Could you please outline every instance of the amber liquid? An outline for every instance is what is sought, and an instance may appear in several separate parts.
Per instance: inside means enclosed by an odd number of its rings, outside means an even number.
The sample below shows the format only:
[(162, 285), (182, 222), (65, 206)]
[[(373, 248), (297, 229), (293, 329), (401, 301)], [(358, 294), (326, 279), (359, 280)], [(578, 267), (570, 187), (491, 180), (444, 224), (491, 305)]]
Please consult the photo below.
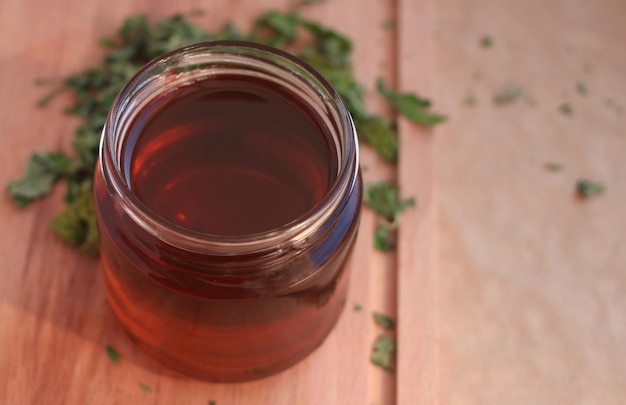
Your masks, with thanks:
[(182, 88), (153, 104), (134, 125), (131, 138), (125, 149), (130, 184), (136, 195), (151, 209), (164, 218), (186, 228), (213, 235), (234, 236), (248, 235), (271, 230), (296, 220), (320, 202), (336, 175), (336, 157), (330, 147), (324, 129), (297, 100), (285, 92), (280, 92), (259, 81), (232, 77), (201, 81)]
[[(184, 251), (160, 242), (113, 205), (102, 178), (96, 176), (96, 197), (102, 233), (102, 252), (110, 304), (123, 325), (141, 346), (162, 362), (181, 372), (197, 377), (217, 381), (242, 381), (270, 375), (295, 363), (320, 344), (337, 320), (346, 294), (347, 276), (342, 267), (356, 232), (360, 191), (355, 192), (325, 239), (285, 261), (203, 255)], [(150, 103), (132, 124), (123, 151), (123, 171), (128, 185), (145, 206), (166, 221), (191, 231), (220, 236), (243, 236), (271, 231), (297, 220), (311, 210), (323, 199), (335, 179), (337, 158), (323, 125), (293, 94), (258, 79), (230, 76), (201, 81), (178, 89)]]

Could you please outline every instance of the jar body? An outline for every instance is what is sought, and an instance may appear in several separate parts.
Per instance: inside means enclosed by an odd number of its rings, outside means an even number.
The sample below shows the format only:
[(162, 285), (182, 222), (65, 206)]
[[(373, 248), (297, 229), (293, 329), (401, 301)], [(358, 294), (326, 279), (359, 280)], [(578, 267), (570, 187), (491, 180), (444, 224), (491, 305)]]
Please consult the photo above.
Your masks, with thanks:
[(331, 229), (325, 239), (283, 262), (265, 266), (244, 275), (204, 274), (204, 270), (212, 268), (220, 258), (191, 254), (166, 245), (134, 224), (127, 214), (117, 208), (115, 200), (99, 170), (95, 185), (97, 206), (101, 231), (101, 253), (104, 266), (107, 297), (110, 305), (124, 328), (140, 347), (162, 363), (185, 374), (206, 380), (227, 382), (244, 381), (268, 376), (295, 364), (319, 346), (336, 323), (345, 303), (349, 276), (344, 265), (354, 242), (358, 224), (360, 199), (360, 183), (349, 197), (345, 210), (338, 219), (339, 224)]
[[(341, 159), (353, 159), (349, 164), (341, 163), (336, 182), (344, 186), (331, 188), (333, 194), (310, 215), (273, 232), (248, 238), (227, 238), (223, 244), (214, 234), (206, 237), (175, 228), (157, 218), (152, 221), (149, 210), (134, 200), (131, 187), (123, 184), (122, 158), (115, 155), (124, 139), (122, 122), (132, 104), (133, 90), (129, 86), (119, 97), (105, 127), (100, 159), (95, 179), (95, 199), (101, 234), (101, 249), (108, 301), (124, 328), (140, 347), (162, 363), (184, 374), (211, 381), (235, 382), (261, 378), (283, 370), (299, 361), (320, 345), (336, 323), (345, 303), (349, 276), (345, 265), (356, 236), (360, 213), (362, 188), (357, 155), (351, 158), (343, 151)], [(355, 142), (354, 134), (340, 134), (353, 128), (348, 114), (349, 126), (337, 126), (338, 142)], [(219, 49), (227, 55), (247, 45), (230, 44)], [(199, 51), (212, 52), (216, 46), (211, 44)], [(149, 71), (141, 73), (148, 78), (156, 74)], [(357, 148), (353, 144), (339, 148)]]

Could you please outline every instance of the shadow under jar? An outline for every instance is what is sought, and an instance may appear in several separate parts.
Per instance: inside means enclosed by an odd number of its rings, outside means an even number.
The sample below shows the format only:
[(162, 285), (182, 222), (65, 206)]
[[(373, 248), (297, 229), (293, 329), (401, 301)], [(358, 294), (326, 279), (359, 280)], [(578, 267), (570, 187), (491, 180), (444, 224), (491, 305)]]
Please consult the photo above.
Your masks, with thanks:
[(298, 362), (319, 346), (336, 323), (345, 301), (349, 276), (344, 266), (356, 236), (360, 214), (362, 187), (359, 169), (357, 139), (351, 117), (336, 92), (318, 73), (294, 57), (273, 48), (237, 41), (218, 41), (198, 44), (176, 50), (153, 61), (136, 74), (122, 90), (113, 105), (104, 128), (95, 183), (95, 199), (102, 239), (101, 247), (108, 301), (125, 329), (144, 351), (176, 371), (201, 379), (230, 382), (250, 380), (272, 375)]

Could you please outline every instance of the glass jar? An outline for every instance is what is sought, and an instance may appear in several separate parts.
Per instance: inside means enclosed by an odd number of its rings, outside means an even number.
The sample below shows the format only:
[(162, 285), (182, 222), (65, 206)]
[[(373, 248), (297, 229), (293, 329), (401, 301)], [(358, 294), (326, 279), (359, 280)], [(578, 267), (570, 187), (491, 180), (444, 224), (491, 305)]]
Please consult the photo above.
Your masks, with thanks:
[[(264, 46), (238, 41), (218, 41), (198, 44), (176, 50), (149, 63), (130, 80), (115, 100), (104, 127), (95, 179), (95, 200), (102, 240), (101, 247), (108, 301), (120, 322), (136, 343), (153, 357), (173, 369), (190, 376), (211, 381), (233, 382), (262, 378), (292, 366), (319, 346), (335, 325), (345, 303), (349, 275), (344, 265), (354, 243), (360, 215), (362, 188), (359, 167), (357, 140), (353, 122), (343, 102), (327, 81), (306, 64), (284, 52)], [(229, 177), (214, 175), (206, 178), (226, 182), (218, 187), (200, 185), (178, 190), (175, 201), (196, 213), (200, 221), (223, 220), (227, 230), (241, 222), (242, 231), (218, 231), (185, 222), (187, 215), (182, 211), (171, 217), (158, 210), (166, 199), (159, 197), (149, 201), (141, 187), (173, 187), (166, 178), (148, 180), (138, 175), (161, 163), (165, 170), (184, 167), (195, 173), (192, 165), (213, 159), (225, 164), (242, 165), (259, 160), (264, 165), (289, 164), (271, 175), (292, 174), (296, 177), (282, 185), (293, 186), (311, 181), (305, 168), (311, 165), (326, 183), (313, 203), (295, 216), (259, 229), (245, 228), (248, 222), (256, 223), (256, 209), (273, 211), (273, 203), (256, 202), (257, 197), (227, 193), (224, 209), (235, 210), (234, 220), (213, 207), (211, 199), (230, 188)], [(206, 118), (198, 137), (221, 141), (203, 150), (194, 143), (176, 155), (179, 143), (189, 141), (188, 131), (170, 131), (166, 124), (157, 125), (165, 114), (184, 122), (186, 111), (198, 107), (192, 104), (167, 112), (167, 103), (195, 87), (221, 85), (205, 111)], [(298, 150), (299, 141), (283, 150), (274, 138), (298, 113), (310, 118), (327, 148), (323, 159), (311, 160), (308, 150)], [(281, 116), (254, 112), (255, 106), (269, 103), (246, 104), (246, 109), (239, 111), (238, 103), (230, 104), (232, 115), (219, 108), (233, 95), (237, 102), (249, 98), (245, 93), (256, 86), (286, 99), (295, 111)], [(242, 125), (247, 147), (245, 153), (236, 149), (229, 156), (218, 144), (231, 136), (223, 127)], [(136, 151), (153, 122), (157, 124), (143, 152), (157, 148), (168, 156), (167, 160), (146, 159)], [(279, 201), (292, 190), (268, 193), (269, 201)], [(297, 134), (290, 133), (281, 137), (296, 140)], [(247, 182), (238, 189), (248, 190)]]

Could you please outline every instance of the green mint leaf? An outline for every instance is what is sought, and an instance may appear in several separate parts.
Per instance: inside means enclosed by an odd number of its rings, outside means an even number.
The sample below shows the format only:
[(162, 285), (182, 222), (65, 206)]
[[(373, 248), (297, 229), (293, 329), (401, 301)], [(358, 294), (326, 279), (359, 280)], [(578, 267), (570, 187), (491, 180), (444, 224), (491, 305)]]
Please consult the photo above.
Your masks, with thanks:
[(71, 162), (64, 152), (58, 151), (56, 152), (39, 152), (32, 155), (27, 165), (24, 175), (20, 179), (12, 181), (8, 184), (6, 190), (20, 206), (27, 206), (32, 201), (49, 193), (56, 181), (62, 176), (67, 174), (71, 166)]
[(559, 106), (559, 111), (563, 114), (569, 116), (573, 115), (573, 109), (570, 104), (566, 103), (564, 103)]
[(298, 30), (300, 26), (300, 18), (299, 14), (295, 12), (285, 13), (275, 11), (271, 11), (256, 19), (252, 32), (248, 35), (250, 40), (263, 43), (267, 45), (281, 48), (297, 40)]
[(381, 24), (381, 27), (384, 29), (391, 29), (395, 27), (396, 23), (395, 21), (391, 19), (386, 19), (388, 20), (384, 20)]
[(120, 356), (116, 349), (113, 347), (109, 345), (106, 348), (106, 350), (107, 354), (111, 361), (115, 362), (119, 362), (120, 360)]
[(431, 105), (430, 100), (422, 98), (413, 93), (399, 92), (387, 89), (382, 78), (377, 79), (377, 88), (380, 94), (388, 101), (406, 118), (414, 122), (430, 126), (445, 122), (447, 118), (445, 116), (427, 111)]
[(363, 308), (362, 305), (361, 305), (357, 303), (356, 302), (353, 306), (353, 308), (354, 312), (358, 312), (362, 311)]
[(468, 95), (463, 101), (463, 105), (464, 104), (467, 106), (473, 106), (477, 104), (477, 102), (476, 98), (472, 95)]
[(602, 183), (586, 179), (582, 179), (577, 181), (576, 186), (576, 191), (579, 196), (583, 198), (586, 198), (603, 193), (605, 190), (606, 186)]
[(374, 115), (363, 120), (354, 122), (361, 139), (370, 145), (386, 160), (392, 163), (397, 162), (399, 144), (396, 132), (391, 122), (380, 116)]
[(558, 163), (550, 162), (546, 162), (543, 166), (546, 170), (555, 172), (560, 171), (561, 171), (562, 167), (562, 165)]
[(385, 180), (380, 182), (366, 185), (364, 192), (364, 203), (370, 207), (377, 213), (385, 218), (385, 222), (377, 226), (374, 233), (374, 245), (376, 249), (383, 251), (392, 251), (396, 246), (398, 218), (399, 214), (409, 207), (415, 206), (416, 203), (414, 198), (401, 199), (399, 187)]
[(308, 30), (313, 38), (314, 48), (319, 55), (325, 58), (328, 64), (333, 67), (344, 67), (350, 64), (350, 57), (352, 49), (352, 42), (344, 35), (328, 27), (323, 26), (318, 23), (309, 20), (301, 19), (301, 26)]
[(395, 360), (396, 344), (395, 340), (386, 334), (383, 334), (378, 336), (374, 344), (374, 346), (370, 354), (370, 361), (375, 365), (380, 367), (389, 372), (393, 372)]
[(511, 84), (505, 84), (501, 89), (497, 90), (494, 94), (493, 99), (496, 104), (507, 104), (512, 102), (520, 98), (523, 94), (523, 89), (519, 86)]
[(493, 38), (490, 36), (483, 36), (480, 41), (481, 46), (485, 48), (489, 48), (493, 46)]
[(393, 319), (388, 316), (378, 312), (374, 312), (373, 315), (376, 324), (385, 329), (390, 330), (394, 329), (395, 327), (395, 323)]
[(102, 37), (98, 42), (101, 47), (106, 48), (110, 48), (114, 46), (115, 42), (112, 38), (108, 37)]
[(151, 392), (152, 390), (150, 386), (144, 383), (140, 383), (139, 385), (142, 390), (146, 392)]
[(588, 90), (584, 82), (580, 81), (579, 80), (576, 84), (576, 88), (578, 93), (583, 96), (585, 96), (588, 94)]
[(87, 182), (80, 185), (81, 188), (74, 197), (72, 201), (68, 203), (64, 211), (57, 215), (51, 224), (54, 231), (69, 243), (78, 247), (82, 251), (90, 255), (96, 255), (99, 250), (99, 233), (92, 192), (91, 182)]
[(37, 105), (39, 107), (43, 107), (47, 105), (50, 101), (60, 94), (65, 90), (65, 86), (58, 86), (47, 94), (42, 97), (38, 100)]
[(397, 215), (405, 210), (409, 207), (413, 207), (416, 203), (414, 198), (401, 199), (399, 186), (393, 184), (386, 180), (366, 185), (364, 195), (364, 202), (375, 211), (391, 221), (395, 219)]
[(397, 238), (396, 233), (395, 226), (389, 226), (389, 224), (383, 224), (376, 227), (374, 233), (374, 247), (378, 250), (383, 252), (387, 252), (395, 250), (397, 243)]

